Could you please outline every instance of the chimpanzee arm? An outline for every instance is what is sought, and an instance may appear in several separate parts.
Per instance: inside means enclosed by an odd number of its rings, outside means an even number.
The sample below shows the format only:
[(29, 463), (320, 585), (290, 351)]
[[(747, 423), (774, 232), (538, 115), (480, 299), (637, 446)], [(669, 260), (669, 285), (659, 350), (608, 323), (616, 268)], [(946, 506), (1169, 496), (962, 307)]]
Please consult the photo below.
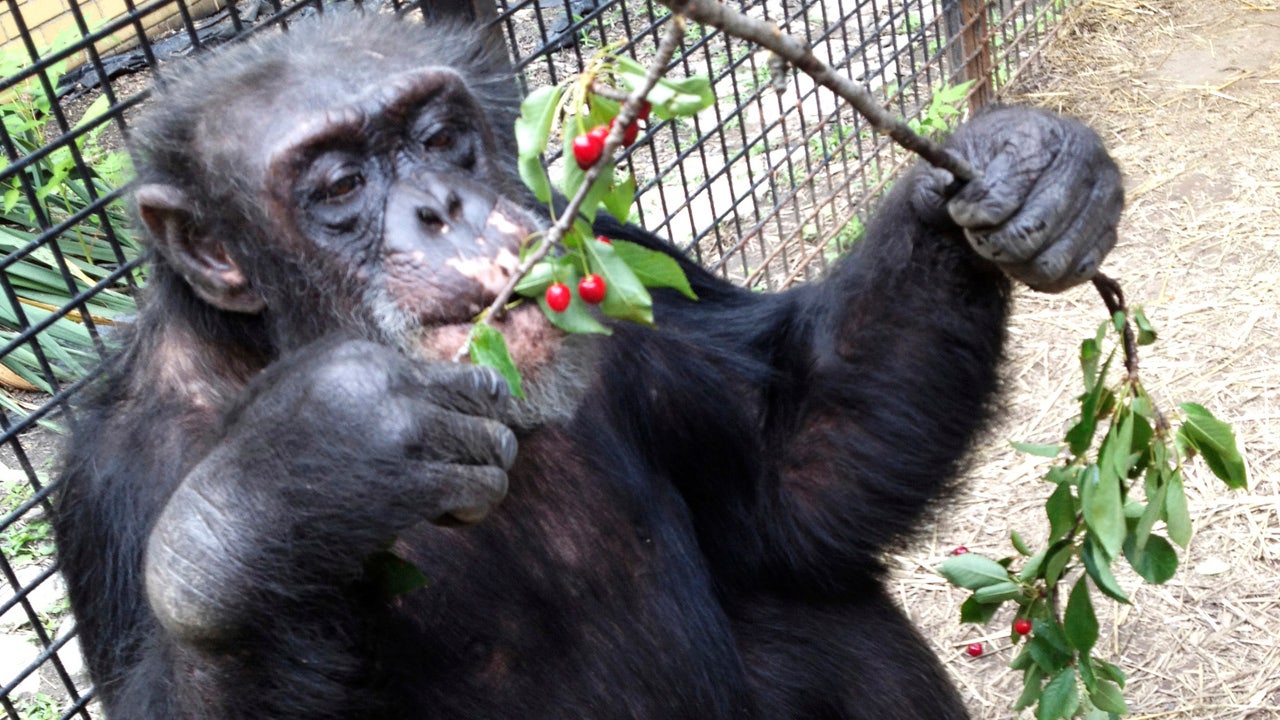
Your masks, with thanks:
[[(826, 280), (778, 296), (734, 297), (695, 320), (691, 309), (684, 330), (699, 326), (718, 353), (695, 352), (673, 397), (708, 396), (695, 404), (713, 408), (687, 424), (689, 442), (666, 436), (654, 446), (671, 458), (669, 468), (690, 504), (704, 546), (725, 582), (795, 591), (808, 587), (833, 590), (875, 574), (881, 550), (916, 527), (930, 502), (948, 490), (971, 443), (987, 417), (997, 382), (1012, 275), (1043, 289), (1058, 290), (1089, 278), (1112, 245), (1121, 202), (1119, 175), (1096, 136), (1081, 124), (1039, 111), (1009, 109), (986, 113), (957, 133), (949, 145), (985, 173), (948, 204), (942, 196), (947, 174), (920, 167), (898, 181), (860, 243)], [(661, 422), (673, 422), (673, 412), (657, 411)]]
[[(125, 406), (97, 438), (103, 446), (75, 451), (66, 472), (59, 540), (92, 669), (112, 716), (146, 718), (350, 717), (358, 711), (376, 713), (368, 687), (377, 680), (371, 661), (385, 602), (363, 562), (404, 528), (421, 521), (476, 522), (506, 493), (506, 474), (517, 450), (513, 433), (489, 417), (505, 399), (505, 386), (495, 372), (457, 364), (414, 364), (388, 348), (359, 340), (317, 342), (274, 364), (252, 382), (213, 434), (193, 416), (146, 417), (162, 434), (130, 442), (118, 419), (145, 424)], [(204, 428), (186, 435), (182, 426)]]

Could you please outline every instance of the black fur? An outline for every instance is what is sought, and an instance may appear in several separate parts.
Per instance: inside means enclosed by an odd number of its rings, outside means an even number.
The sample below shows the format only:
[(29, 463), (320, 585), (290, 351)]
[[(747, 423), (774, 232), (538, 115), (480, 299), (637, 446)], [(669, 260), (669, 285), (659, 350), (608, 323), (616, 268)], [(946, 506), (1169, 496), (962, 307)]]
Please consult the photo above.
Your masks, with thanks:
[[(862, 242), (823, 282), (766, 296), (733, 287), (682, 259), (700, 300), (656, 292), (657, 329), (618, 324), (587, 369), (590, 388), (561, 418), (519, 429), (519, 454), (508, 470), (502, 458), (507, 429), (469, 419), (423, 420), (447, 410), (487, 420), (500, 395), (460, 395), (449, 367), (417, 364), (367, 341), (309, 338), (362, 332), (331, 310), (301, 300), (327, 288), (299, 288), (299, 307), (250, 313), (220, 311), (198, 299), (161, 254), (144, 311), (85, 412), (66, 454), (57, 525), (60, 555), (90, 666), (110, 716), (130, 720), (181, 718), (684, 718), (961, 719), (966, 714), (938, 661), (885, 591), (881, 553), (919, 528), (929, 506), (948, 491), (993, 397), (1008, 305), (1008, 280), (969, 249), (917, 171), (899, 181)], [(204, 63), (160, 98), (161, 107), (133, 138), (143, 182), (179, 182), (198, 206), (189, 222), (221, 233), (253, 282), (290, 286), (262, 257), (278, 252), (270, 218), (237, 168), (200, 164), (202, 133), (254, 97), (322, 66), (338, 94), (373, 82), (354, 55), (365, 52), (458, 68), (494, 125), (496, 162), (509, 168), (511, 103), (508, 84), (457, 27), (438, 32), (381, 21), (343, 19), (242, 48)], [(431, 524), (452, 500), (408, 490), (460, 454), (464, 462), (507, 470), (508, 496), (487, 518), (470, 528)], [(364, 561), (394, 538), (393, 550), (422, 570), (430, 584), (388, 599)], [(176, 591), (199, 590), (195, 620), (160, 620), (146, 594), (173, 571)], [(200, 557), (195, 567), (147, 566), (145, 552), (165, 508), (164, 532), (179, 532), (175, 562)], [(599, 231), (676, 254), (640, 229), (605, 224)], [(400, 446), (395, 438), (417, 431), (429, 442)], [(524, 198), (507, 173), (496, 189)]]

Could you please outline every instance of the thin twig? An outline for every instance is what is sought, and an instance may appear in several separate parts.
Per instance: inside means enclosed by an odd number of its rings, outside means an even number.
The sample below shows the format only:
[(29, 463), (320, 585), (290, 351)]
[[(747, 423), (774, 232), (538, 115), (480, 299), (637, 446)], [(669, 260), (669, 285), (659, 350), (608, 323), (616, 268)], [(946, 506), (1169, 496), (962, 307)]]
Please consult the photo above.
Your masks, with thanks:
[(981, 175), (967, 162), (911, 130), (905, 122), (883, 108), (866, 89), (833, 70), (813, 54), (808, 46), (799, 38), (784, 33), (773, 23), (754, 19), (715, 0), (658, 0), (664, 6), (697, 22), (717, 28), (729, 35), (755, 43), (769, 50), (851, 104), (878, 131), (887, 135), (904, 148), (918, 155), (934, 166), (949, 171), (957, 181), (970, 181)]
[[(518, 283), (534, 266), (548, 255), (571, 228), (592, 187), (623, 142), (626, 127), (637, 120), (640, 107), (652, 89), (663, 76), (684, 35), (685, 19), (677, 15), (672, 18), (652, 60), (648, 66), (644, 82), (627, 97), (614, 121), (604, 144), (600, 159), (587, 171), (580, 187), (556, 221), (542, 236), (538, 245), (518, 267), (492, 303), (480, 316), (478, 323), (491, 324), (493, 319), (500, 318)], [(468, 353), (468, 344), (464, 344), (455, 354), (454, 361), (460, 361)]]
[[(945, 191), (948, 197), (959, 191), (964, 184), (980, 177), (981, 173), (963, 160), (939, 145), (915, 132), (902, 120), (879, 104), (867, 89), (838, 73), (815, 56), (807, 45), (797, 37), (783, 33), (775, 23), (755, 19), (728, 7), (717, 0), (657, 0), (674, 13), (682, 14), (695, 21), (721, 30), (731, 36), (752, 42), (767, 49), (849, 103), (879, 132), (887, 135), (903, 148), (914, 153), (933, 166), (950, 172), (955, 181)], [(1124, 311), (1123, 295), (1119, 283), (1098, 271), (1093, 278), (1093, 283), (1113, 316), (1118, 309)], [(1125, 359), (1130, 378), (1136, 382), (1138, 358), (1132, 330), (1128, 323), (1126, 310), (1125, 339)]]

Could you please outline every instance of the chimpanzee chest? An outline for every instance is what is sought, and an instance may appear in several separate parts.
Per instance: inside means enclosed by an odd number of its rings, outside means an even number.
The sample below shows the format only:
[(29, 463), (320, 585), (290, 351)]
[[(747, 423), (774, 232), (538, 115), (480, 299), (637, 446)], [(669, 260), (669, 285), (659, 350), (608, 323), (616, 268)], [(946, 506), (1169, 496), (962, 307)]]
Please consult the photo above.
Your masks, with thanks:
[(402, 538), (399, 549), (427, 575), (431, 583), (395, 601), (412, 630), (405, 637), (421, 674), (405, 677), (415, 707), (441, 710), (444, 717), (600, 718), (708, 718), (748, 716), (743, 669), (727, 621), (718, 602), (681, 499), (668, 482), (645, 471), (644, 459), (619, 448), (583, 447), (589, 441), (558, 431), (544, 431), (522, 440), (507, 499), (487, 520), (472, 528), (421, 527)]

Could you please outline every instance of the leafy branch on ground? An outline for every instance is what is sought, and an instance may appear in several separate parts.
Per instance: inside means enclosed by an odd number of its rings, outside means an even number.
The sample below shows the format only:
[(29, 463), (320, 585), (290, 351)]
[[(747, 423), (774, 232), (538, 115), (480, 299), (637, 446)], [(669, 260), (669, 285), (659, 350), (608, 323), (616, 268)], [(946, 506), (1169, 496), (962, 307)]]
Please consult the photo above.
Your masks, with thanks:
[[(1139, 379), (1137, 346), (1153, 343), (1157, 334), (1141, 310), (1129, 311), (1118, 283), (1100, 273), (1092, 280), (1111, 316), (1094, 337), (1082, 343), (1080, 357), (1084, 386), (1078, 419), (1058, 445), (1017, 444), (1024, 452), (1062, 459), (1045, 475), (1056, 487), (1044, 504), (1050, 527), (1043, 549), (1035, 550), (1016, 532), (1010, 537), (1018, 555), (997, 560), (959, 551), (939, 569), (953, 584), (974, 591), (962, 608), (962, 621), (987, 623), (1005, 602), (1019, 606), (1010, 639), (1026, 643), (1011, 665), (1024, 672), (1024, 691), (1016, 704), (1018, 711), (1035, 705), (1037, 720), (1066, 718), (1111, 719), (1128, 712), (1123, 692), (1127, 677), (1121, 668), (1093, 654), (1098, 635), (1093, 590), (1122, 604), (1130, 601), (1111, 569), (1122, 556), (1145, 581), (1160, 585), (1174, 576), (1179, 561), (1173, 543), (1185, 548), (1192, 537), (1183, 480), (1184, 463), (1199, 453), (1213, 473), (1233, 489), (1247, 486), (1244, 463), (1230, 427), (1197, 403), (1182, 403), (1182, 420), (1176, 434)], [(551, 322), (571, 332), (608, 332), (576, 301), (562, 281), (562, 275), (605, 265), (599, 254), (608, 242), (591, 238), (589, 225), (599, 204), (611, 211), (625, 206), (618, 197), (628, 184), (596, 184), (613, 173), (611, 159), (643, 98), (649, 97), (681, 36), (685, 17), (773, 51), (777, 64), (795, 67), (851, 104), (875, 129), (955, 178), (950, 193), (980, 174), (920, 132), (933, 134), (949, 126), (968, 87), (957, 86), (931, 100), (925, 121), (910, 125), (886, 110), (866, 90), (819, 61), (802, 41), (712, 0), (658, 0), (676, 14), (654, 62), (619, 110), (607, 109), (618, 101), (608, 87), (598, 85), (599, 67), (590, 67), (566, 103), (564, 87), (543, 89), (529, 96), (518, 128), (521, 175), (540, 200), (550, 202), (550, 185), (540, 159), (555, 120), (561, 118), (566, 149), (597, 125), (583, 120), (617, 118), (601, 151), (589, 146), (590, 163), (577, 158), (587, 174), (576, 181), (566, 160), (566, 189), (575, 199), (534, 251), (527, 253), (510, 290), (537, 296)], [(644, 302), (627, 302), (622, 313), (603, 306), (606, 315), (652, 323), (644, 284), (638, 283)], [(1117, 347), (1123, 354), (1126, 373), (1115, 386), (1107, 383)], [(503, 309), (510, 293), (503, 293), (476, 328)], [(1109, 327), (1119, 339), (1103, 361)], [(487, 350), (472, 342), (472, 359), (481, 362)], [(507, 356), (499, 366), (509, 378), (516, 372)], [(549, 257), (556, 244), (567, 252), (558, 259)], [(627, 68), (630, 62), (615, 58), (613, 68)], [(982, 655), (982, 645), (974, 644), (969, 654)], [(543, 272), (522, 277), (538, 266)]]

